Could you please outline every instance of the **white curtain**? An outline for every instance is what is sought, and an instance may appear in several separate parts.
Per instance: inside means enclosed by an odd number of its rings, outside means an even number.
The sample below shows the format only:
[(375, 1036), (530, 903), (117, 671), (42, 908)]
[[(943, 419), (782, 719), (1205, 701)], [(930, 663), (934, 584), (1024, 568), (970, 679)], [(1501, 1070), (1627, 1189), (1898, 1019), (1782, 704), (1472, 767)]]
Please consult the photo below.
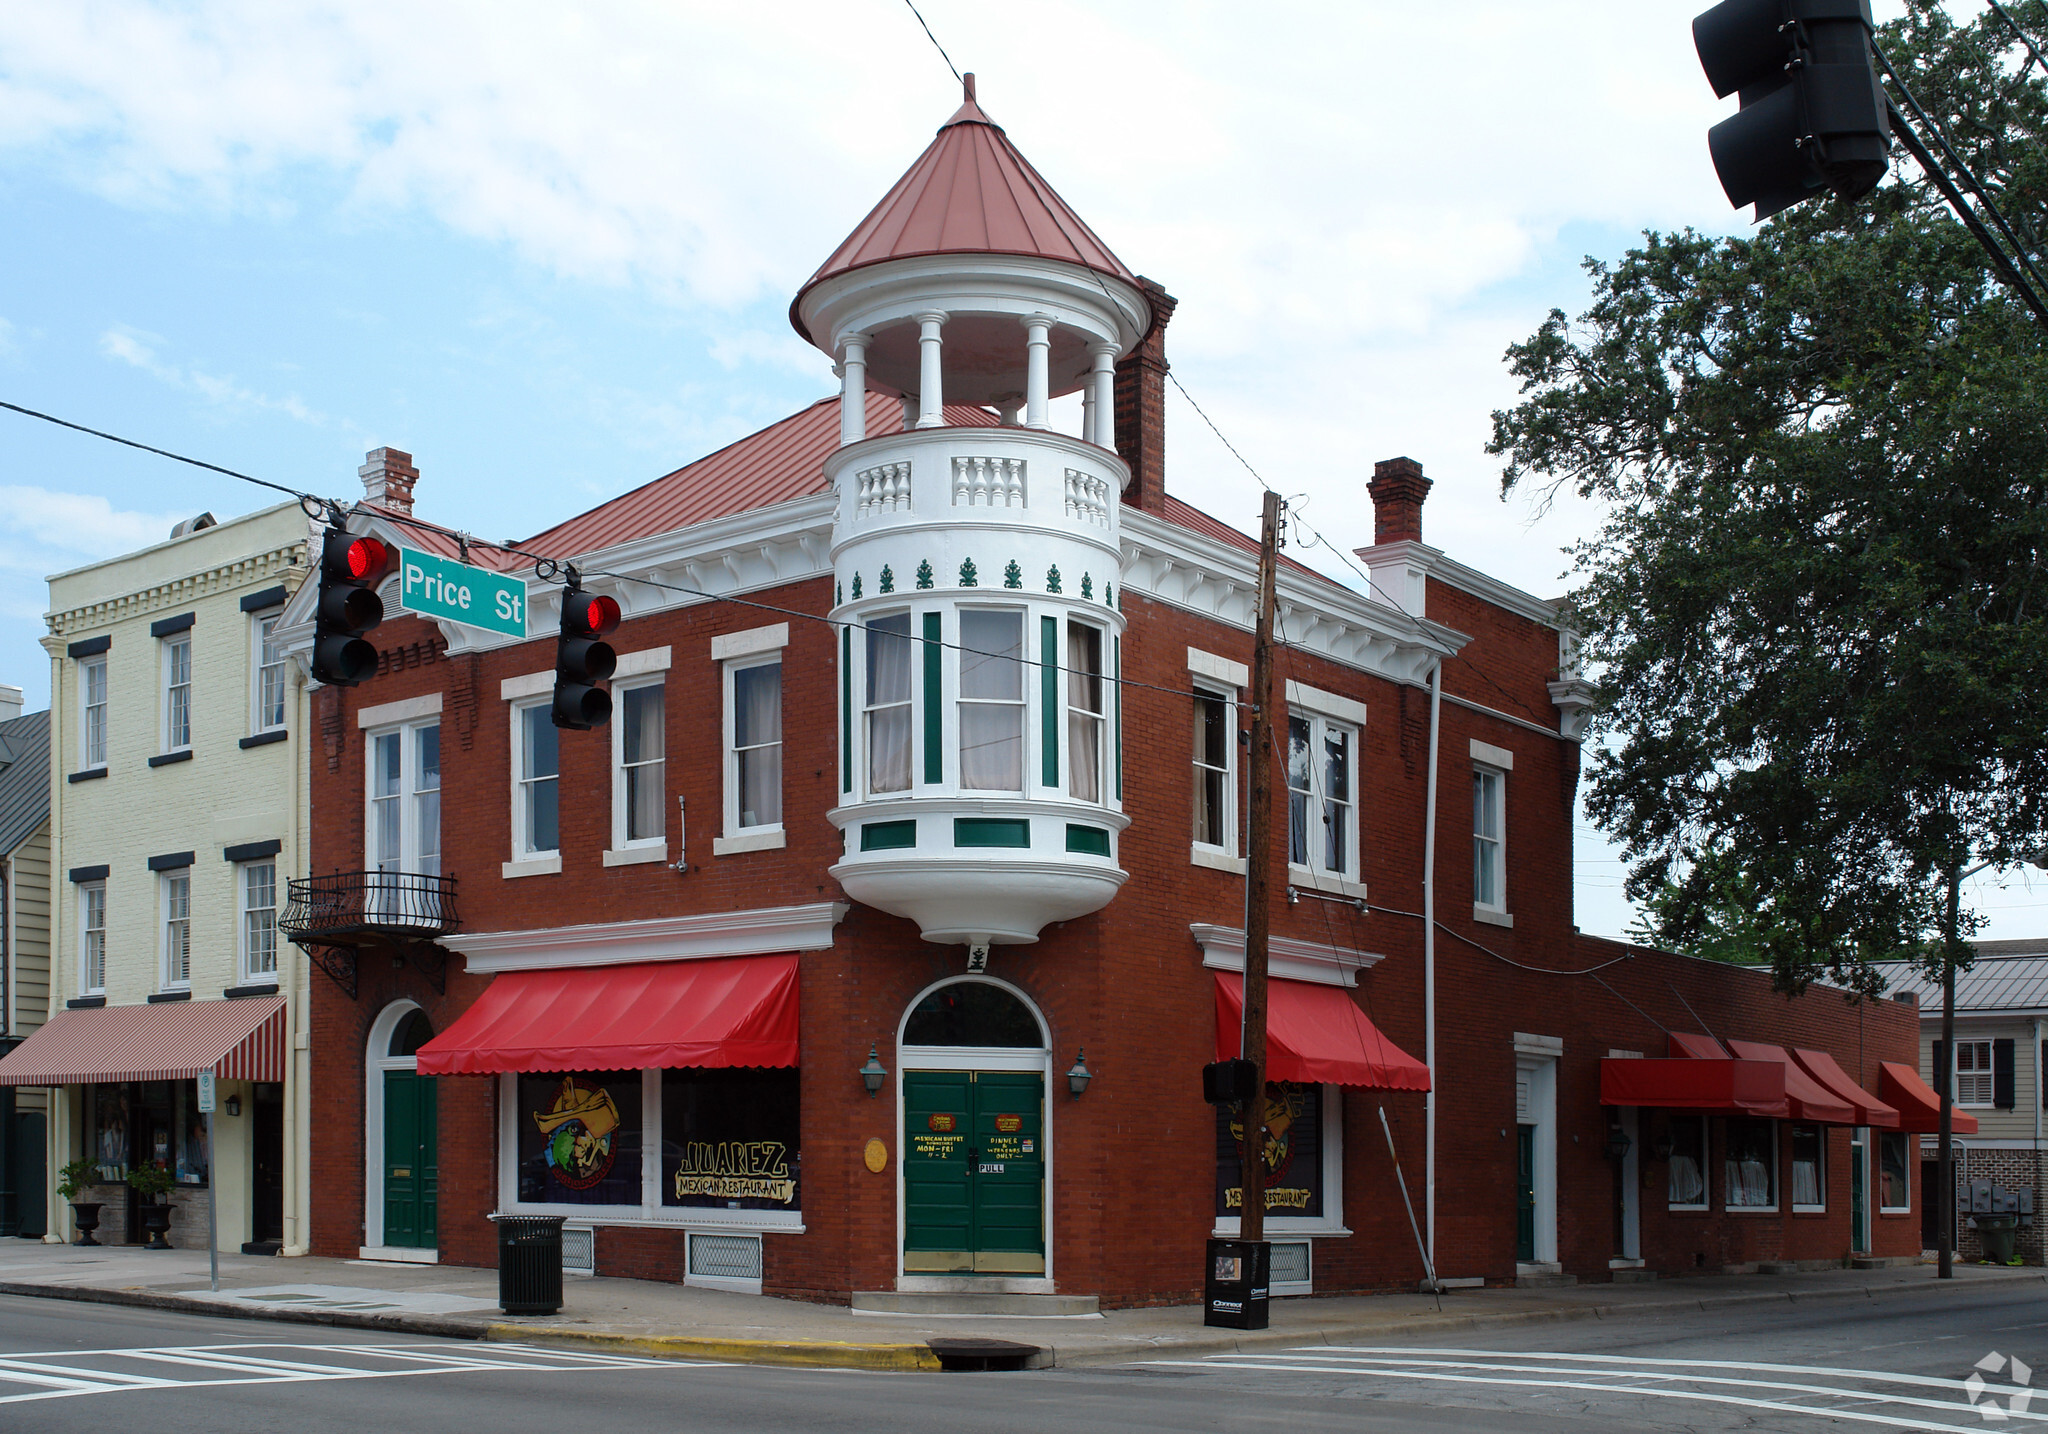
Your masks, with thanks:
[(1696, 1205), (1705, 1203), (1705, 1185), (1698, 1162), (1692, 1155), (1674, 1151), (1669, 1160), (1668, 1202), (1677, 1205)]
[(970, 610), (961, 612), (960, 747), (961, 785), (966, 789), (1022, 791), (1023, 739), (1022, 613)]
[(1102, 801), (1102, 752), (1104, 729), (1104, 691), (1100, 631), (1084, 624), (1068, 624), (1068, 739), (1070, 771), (1069, 792), (1076, 799), (1089, 802)]
[(909, 614), (898, 614), (868, 623), (867, 672), (869, 792), (906, 791), (910, 786), (911, 756), (911, 689), (912, 647), (909, 637)]
[(1763, 1161), (1755, 1159), (1731, 1159), (1724, 1163), (1728, 1194), (1727, 1203), (1732, 1207), (1766, 1207), (1773, 1204), (1769, 1166)]
[(1795, 1160), (1792, 1166), (1793, 1200), (1795, 1205), (1818, 1206), (1821, 1202), (1821, 1192), (1817, 1164), (1807, 1160)]
[[(741, 826), (771, 826), (781, 823), (781, 665), (772, 664), (740, 670), (735, 673), (735, 744), (737, 748), (740, 821)], [(905, 708), (903, 766), (907, 786), (907, 708)], [(904, 644), (906, 665), (908, 644)]]

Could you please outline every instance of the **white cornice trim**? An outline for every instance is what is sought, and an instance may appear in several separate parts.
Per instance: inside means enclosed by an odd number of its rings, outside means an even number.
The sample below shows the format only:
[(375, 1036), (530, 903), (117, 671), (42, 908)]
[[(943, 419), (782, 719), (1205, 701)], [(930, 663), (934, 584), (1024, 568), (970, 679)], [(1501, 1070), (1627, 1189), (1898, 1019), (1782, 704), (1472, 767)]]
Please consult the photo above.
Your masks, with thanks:
[(851, 907), (847, 902), (832, 902), (604, 924), (463, 934), (443, 938), (441, 944), (464, 956), (471, 973), (567, 968), (827, 949), (833, 944), (833, 928)]
[[(1358, 970), (1371, 968), (1384, 958), (1380, 953), (1360, 952), (1280, 937), (1268, 937), (1268, 965), (1271, 976), (1320, 984), (1356, 987)], [(1202, 950), (1204, 968), (1243, 972), (1245, 959), (1243, 930), (1195, 922), (1189, 926), (1190, 933)]]
[(1371, 569), (1404, 562), (1419, 567), (1430, 577), (1546, 627), (1562, 627), (1557, 601), (1542, 599), (1448, 557), (1440, 551), (1416, 540), (1404, 540), (1355, 550), (1357, 556)]
[[(1276, 582), (1279, 633), (1289, 645), (1405, 685), (1422, 686), (1433, 663), (1455, 654), (1471, 639), (1447, 626), (1409, 616), (1324, 579), (1283, 567)], [(1134, 508), (1122, 513), (1123, 588), (1246, 631), (1252, 630), (1256, 579), (1256, 556)]]

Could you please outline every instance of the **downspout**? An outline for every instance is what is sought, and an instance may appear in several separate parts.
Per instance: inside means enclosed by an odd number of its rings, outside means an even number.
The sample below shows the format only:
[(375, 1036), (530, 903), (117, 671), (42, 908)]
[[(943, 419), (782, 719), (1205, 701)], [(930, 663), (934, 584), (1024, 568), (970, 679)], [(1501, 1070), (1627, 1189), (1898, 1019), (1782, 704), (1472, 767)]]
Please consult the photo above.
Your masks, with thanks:
[(1437, 1123), (1437, 1050), (1434, 880), (1438, 795), (1438, 759), (1441, 694), (1441, 658), (1430, 668), (1430, 703), (1423, 869), (1425, 1062), (1430, 1074), (1430, 1089), (1425, 1095), (1425, 1219), (1427, 1248), (1432, 1269), (1436, 1263)]

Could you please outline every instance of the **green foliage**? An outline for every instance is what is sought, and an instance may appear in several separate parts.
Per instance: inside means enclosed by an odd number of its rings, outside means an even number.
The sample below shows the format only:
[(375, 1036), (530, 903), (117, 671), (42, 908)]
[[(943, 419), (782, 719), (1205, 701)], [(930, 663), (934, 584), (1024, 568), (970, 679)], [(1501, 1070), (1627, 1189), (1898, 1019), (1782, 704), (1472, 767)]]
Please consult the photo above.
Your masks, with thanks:
[(171, 1189), (174, 1183), (172, 1175), (164, 1165), (152, 1162), (139, 1164), (131, 1168), (126, 1175), (126, 1183), (147, 1199), (156, 1200)]
[[(1823, 975), (1869, 989), (1869, 960), (1910, 953), (1934, 963), (1964, 959), (1973, 916), (1950, 906), (1954, 874), (1984, 860), (2010, 861), (2042, 845), (2048, 764), (2048, 342), (1911, 160), (1900, 154), (1890, 182), (1856, 205), (1809, 201), (1741, 238), (1652, 233), (1613, 265), (1588, 259), (1594, 306), (1575, 324), (1559, 311), (1507, 355), (1525, 396), (1493, 421), (1505, 488), (1534, 478), (1608, 503), (1604, 531), (1575, 549), (1578, 617), (1601, 692), (1587, 808), (1631, 860), (1630, 895), (1650, 903), (1650, 933), (1682, 949), (1751, 953), (1789, 990)], [(1935, 0), (1912, 0), (1879, 39), (2038, 255), (2048, 224), (2048, 91), (1994, 16), (1959, 27)]]
[(82, 1157), (66, 1162), (60, 1169), (56, 1189), (60, 1196), (67, 1202), (72, 1202), (99, 1180), (99, 1166), (94, 1160)]

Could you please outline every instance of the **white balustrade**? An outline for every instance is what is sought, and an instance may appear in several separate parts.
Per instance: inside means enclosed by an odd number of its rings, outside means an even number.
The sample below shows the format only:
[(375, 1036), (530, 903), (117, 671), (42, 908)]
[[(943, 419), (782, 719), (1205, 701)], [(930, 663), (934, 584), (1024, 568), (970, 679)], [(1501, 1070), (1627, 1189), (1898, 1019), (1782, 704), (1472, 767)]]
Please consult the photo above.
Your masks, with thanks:
[(911, 464), (907, 460), (881, 464), (854, 474), (857, 486), (856, 521), (896, 511), (908, 511), (911, 507)]
[(1017, 508), (1026, 508), (1026, 460), (1019, 458), (985, 457), (954, 457), (953, 462), (952, 501), (954, 506)]
[(1109, 525), (1109, 485), (1106, 480), (1093, 474), (1069, 468), (1065, 472), (1064, 513), (1071, 518), (1105, 527)]

